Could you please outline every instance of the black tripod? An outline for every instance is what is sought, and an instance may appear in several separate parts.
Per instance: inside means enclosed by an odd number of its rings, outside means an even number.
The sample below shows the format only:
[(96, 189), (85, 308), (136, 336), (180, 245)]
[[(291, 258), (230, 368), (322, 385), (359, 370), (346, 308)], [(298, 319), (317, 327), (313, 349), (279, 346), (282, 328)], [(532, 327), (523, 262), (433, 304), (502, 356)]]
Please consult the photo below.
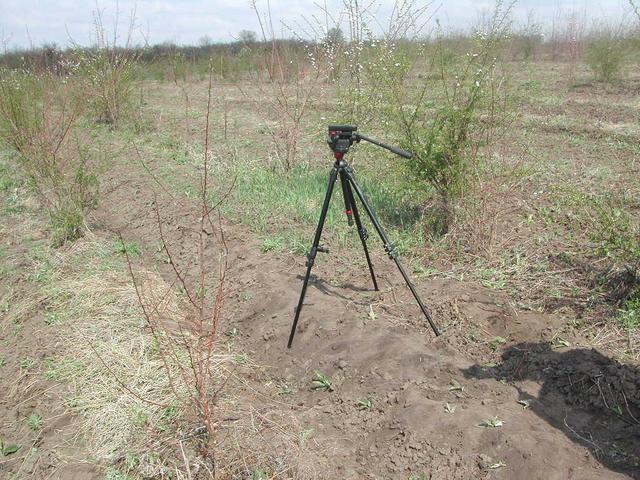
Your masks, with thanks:
[(307, 268), (287, 347), (291, 347), (306, 293), (312, 267), (318, 252), (328, 253), (327, 249), (319, 246), (320, 240), (335, 182), (339, 176), (343, 193), (346, 213), (349, 225), (353, 225), (354, 219), (359, 234), (375, 290), (377, 291), (378, 287), (366, 242), (368, 234), (361, 221), (353, 192), (355, 192), (383, 243), (386, 252), (395, 263), (435, 334), (440, 335), (439, 331), (430, 314), (417, 292), (400, 261), (394, 245), (390, 242), (371, 207), (367, 202), (362, 190), (355, 180), (353, 171), (349, 165), (343, 158), (353, 143), (364, 140), (386, 149), (405, 158), (411, 158), (412, 154), (398, 148), (386, 145), (357, 133), (357, 126), (347, 125), (329, 125), (328, 143), (336, 160), (330, 174), (329, 181), (313, 243), (306, 264)]

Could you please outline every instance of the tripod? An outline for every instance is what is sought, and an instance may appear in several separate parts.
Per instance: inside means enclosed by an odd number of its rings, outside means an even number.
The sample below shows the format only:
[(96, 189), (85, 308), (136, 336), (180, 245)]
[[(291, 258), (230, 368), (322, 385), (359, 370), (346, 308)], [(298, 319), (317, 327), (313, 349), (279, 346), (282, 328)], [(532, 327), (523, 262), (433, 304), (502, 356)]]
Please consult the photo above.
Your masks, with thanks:
[(412, 154), (398, 148), (386, 145), (357, 133), (357, 126), (349, 125), (330, 125), (327, 142), (334, 153), (335, 161), (329, 177), (329, 181), (316, 231), (311, 249), (307, 257), (307, 269), (288, 342), (288, 348), (291, 348), (306, 293), (312, 267), (318, 252), (328, 253), (327, 249), (319, 245), (323, 228), (336, 181), (340, 178), (348, 224), (352, 226), (354, 220), (363, 248), (375, 291), (379, 289), (367, 245), (368, 233), (362, 224), (355, 199), (354, 192), (365, 210), (381, 240), (388, 255), (395, 263), (425, 317), (436, 335), (441, 335), (429, 311), (422, 301), (399, 259), (395, 246), (390, 242), (371, 207), (368, 203), (361, 188), (356, 181), (352, 169), (343, 157), (354, 142), (358, 143), (362, 140), (375, 144), (405, 158), (411, 158)]

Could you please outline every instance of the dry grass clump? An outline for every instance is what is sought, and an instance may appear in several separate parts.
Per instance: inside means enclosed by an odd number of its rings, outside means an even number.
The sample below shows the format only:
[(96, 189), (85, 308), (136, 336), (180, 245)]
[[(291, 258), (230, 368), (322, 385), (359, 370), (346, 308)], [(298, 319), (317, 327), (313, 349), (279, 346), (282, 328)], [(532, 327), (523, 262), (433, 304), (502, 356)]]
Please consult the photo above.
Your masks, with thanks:
[[(44, 308), (46, 318), (55, 318), (53, 334), (59, 338), (59, 353), (43, 363), (46, 378), (67, 383), (71, 392), (64, 399), (66, 406), (81, 417), (78, 431), (98, 462), (117, 465), (119, 470), (156, 478), (198, 468), (198, 456), (194, 452), (194, 437), (200, 435), (188, 408), (179, 396), (186, 395), (187, 386), (176, 379), (179, 365), (166, 363), (158, 351), (158, 345), (148, 329), (140, 308), (138, 295), (120, 260), (114, 259), (114, 247), (89, 236), (68, 248), (49, 251), (47, 280), (38, 293), (24, 298), (12, 308), (12, 320), (16, 322)], [(180, 317), (179, 300), (175, 292), (167, 293), (167, 286), (158, 275), (150, 273), (144, 276), (144, 289), (151, 291), (162, 291), (165, 300), (163, 311), (177, 322), (185, 321)], [(230, 362), (230, 353), (215, 353), (212, 361), (222, 383), (228, 370), (222, 365)], [(178, 360), (188, 363), (188, 358), (185, 352), (178, 352)], [(167, 367), (176, 377), (168, 375)]]

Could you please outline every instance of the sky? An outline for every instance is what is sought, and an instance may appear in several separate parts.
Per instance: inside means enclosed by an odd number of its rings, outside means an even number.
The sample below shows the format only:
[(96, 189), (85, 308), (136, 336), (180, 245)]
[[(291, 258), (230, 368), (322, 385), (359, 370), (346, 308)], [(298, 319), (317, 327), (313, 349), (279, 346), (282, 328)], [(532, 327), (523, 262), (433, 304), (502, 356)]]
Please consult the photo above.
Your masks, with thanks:
[[(251, 30), (260, 33), (258, 18), (249, 0), (224, 1), (216, 0), (101, 0), (97, 2), (82, 0), (0, 0), (0, 47), (12, 49), (54, 43), (62, 47), (71, 44), (89, 45), (93, 43), (93, 12), (101, 11), (105, 27), (111, 32), (118, 12), (120, 39), (125, 37), (131, 13), (135, 11), (136, 25), (136, 37), (133, 43), (142, 43), (145, 38), (150, 45), (168, 42), (179, 44), (197, 44), (204, 36), (214, 41), (233, 41), (241, 30)], [(629, 11), (628, 0), (519, 0), (514, 8), (515, 22), (523, 22), (530, 11), (538, 21), (550, 21), (558, 11), (584, 10), (592, 18), (619, 18)], [(277, 36), (294, 36), (291, 31), (300, 32), (307, 29), (307, 22), (317, 25), (314, 17), (324, 23), (325, 15), (319, 5), (324, 5), (337, 18), (344, 9), (342, 0), (268, 0), (272, 19)], [(491, 10), (494, 4), (493, 0), (436, 0), (431, 2), (417, 0), (416, 5), (432, 4), (428, 11), (446, 27), (466, 29), (473, 25), (483, 11)], [(360, 0), (360, 4), (372, 4), (378, 23), (386, 24), (391, 13), (394, 0)], [(268, 11), (267, 0), (256, 0), (257, 9), (264, 14)]]

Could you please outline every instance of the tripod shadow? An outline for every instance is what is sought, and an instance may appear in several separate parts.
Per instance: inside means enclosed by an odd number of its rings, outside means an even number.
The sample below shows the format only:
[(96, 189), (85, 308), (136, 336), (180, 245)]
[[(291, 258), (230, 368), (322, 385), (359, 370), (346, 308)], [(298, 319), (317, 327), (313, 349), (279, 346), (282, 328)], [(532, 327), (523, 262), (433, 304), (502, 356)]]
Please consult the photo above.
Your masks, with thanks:
[[(342, 293), (341, 290), (348, 290), (358, 292), (374, 292), (373, 286), (366, 287), (362, 285), (358, 286), (348, 282), (332, 285), (326, 280), (314, 274), (310, 274), (309, 284), (315, 287), (322, 293), (326, 295), (336, 296), (347, 301), (352, 301), (352, 299)], [(304, 280), (304, 275), (297, 275), (297, 279)]]
[[(491, 368), (475, 365), (464, 371), (465, 377), (483, 379), (492, 378), (510, 381), (518, 391), (521, 402), (526, 402), (531, 410), (551, 425), (560, 430), (571, 440), (589, 449), (601, 464), (614, 471), (624, 473), (635, 479), (640, 479), (640, 368), (621, 364), (592, 349), (553, 350), (549, 343), (522, 343), (510, 347), (503, 353), (501, 364)], [(528, 380), (542, 384), (537, 397), (527, 393), (519, 382)]]

